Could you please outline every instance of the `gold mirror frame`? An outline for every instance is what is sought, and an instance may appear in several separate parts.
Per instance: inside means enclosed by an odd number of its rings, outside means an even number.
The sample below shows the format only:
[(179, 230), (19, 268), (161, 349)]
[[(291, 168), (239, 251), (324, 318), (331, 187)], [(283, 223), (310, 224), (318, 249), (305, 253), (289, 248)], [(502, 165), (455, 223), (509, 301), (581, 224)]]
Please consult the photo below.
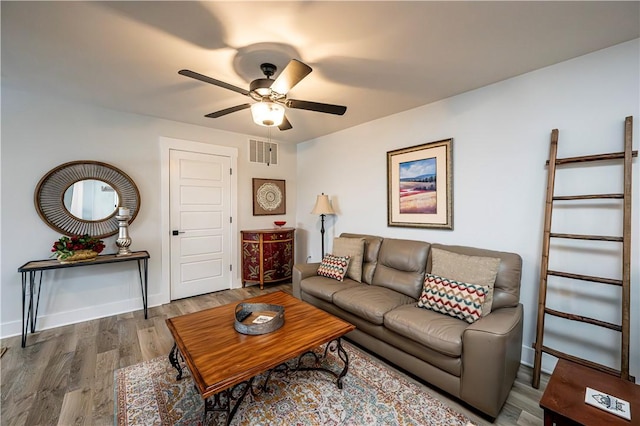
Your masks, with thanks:
[(92, 221), (80, 219), (70, 213), (64, 205), (63, 201), (65, 191), (73, 184), (79, 181), (89, 179), (99, 180), (108, 184), (117, 192), (120, 206), (129, 208), (131, 216), (129, 223), (133, 222), (139, 211), (140, 205), (140, 195), (138, 189), (132, 179), (125, 173), (111, 165), (105, 163), (93, 161), (73, 161), (61, 165), (51, 170), (39, 181), (34, 194), (34, 201), (37, 212), (42, 219), (48, 226), (64, 235), (81, 235), (88, 234), (97, 238), (105, 238), (118, 233), (119, 225), (116, 216), (117, 210), (105, 219)]

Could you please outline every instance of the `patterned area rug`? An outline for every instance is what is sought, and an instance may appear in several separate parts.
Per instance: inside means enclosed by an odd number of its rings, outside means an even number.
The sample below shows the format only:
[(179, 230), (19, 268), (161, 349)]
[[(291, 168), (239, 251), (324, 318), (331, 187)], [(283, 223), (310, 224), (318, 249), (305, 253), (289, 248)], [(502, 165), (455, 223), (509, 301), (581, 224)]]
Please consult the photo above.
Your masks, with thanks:
[[(343, 381), (343, 390), (338, 389), (332, 376), (319, 371), (273, 372), (268, 383), (268, 391), (254, 395), (248, 392), (231, 423), (233, 425), (460, 425), (473, 425), (468, 418), (456, 412), (430, 395), (427, 388), (390, 369), (373, 357), (345, 342), (343, 345), (349, 356), (349, 370)], [(169, 363), (165, 356), (115, 371), (115, 396), (116, 424), (120, 426), (131, 425), (176, 425), (193, 426), (203, 424), (203, 401), (196, 389), (186, 368), (183, 380), (175, 381), (176, 371)], [(323, 364), (338, 372), (343, 365), (330, 351)], [(226, 414), (209, 412), (205, 424), (225, 424)], [(265, 378), (258, 376), (254, 382), (261, 384)]]

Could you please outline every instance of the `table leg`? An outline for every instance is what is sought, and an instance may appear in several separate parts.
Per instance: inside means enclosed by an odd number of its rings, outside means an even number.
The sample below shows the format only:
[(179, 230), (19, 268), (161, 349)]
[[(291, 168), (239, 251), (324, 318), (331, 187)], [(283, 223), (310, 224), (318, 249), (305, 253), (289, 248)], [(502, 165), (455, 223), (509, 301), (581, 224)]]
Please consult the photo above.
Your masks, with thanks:
[(304, 356), (311, 355), (315, 357), (315, 364), (319, 364), (321, 358), (314, 352), (308, 352), (301, 355), (298, 359), (297, 366), (292, 370), (311, 371), (320, 371), (328, 373), (336, 377), (336, 384), (340, 390), (343, 388), (342, 378), (347, 374), (349, 360), (347, 352), (344, 349), (341, 344), (341, 338), (337, 338), (326, 345), (322, 359), (326, 359), (328, 352), (336, 352), (337, 356), (344, 364), (342, 371), (339, 374), (327, 368), (319, 366), (309, 367), (302, 366), (302, 360)]
[(40, 297), (43, 272), (40, 270), (40, 278), (38, 284), (37, 296), (35, 305), (33, 305), (33, 298), (35, 287), (35, 279), (37, 275), (37, 271), (32, 272), (33, 276), (31, 279), (31, 295), (30, 299), (31, 313), (31, 333), (35, 333)]
[(177, 343), (176, 345), (175, 342), (169, 354), (169, 361), (172, 366), (177, 370), (178, 374), (176, 377), (176, 380), (181, 380), (183, 372), (182, 367), (180, 363), (180, 357), (182, 360), (182, 355), (177, 347)]
[(33, 317), (34, 309), (34, 300), (33, 298), (35, 286), (35, 271), (30, 271), (29, 274), (29, 303), (27, 309), (27, 326), (28, 330), (33, 334), (35, 330)]
[(22, 285), (22, 325), (21, 330), (22, 336), (21, 343), (21, 347), (25, 348), (28, 332), (34, 333), (36, 328), (37, 316), (39, 306), (42, 278), (42, 270), (40, 273), (40, 279), (37, 288), (38, 288), (36, 301), (34, 304), (34, 297), (36, 286), (36, 271), (30, 271), (29, 274), (28, 294), (29, 300), (27, 305), (27, 272), (23, 272), (21, 277)]
[[(250, 389), (252, 389), (254, 378), (252, 378), (247, 381), (238, 384), (229, 389), (220, 392), (205, 400), (204, 405), (203, 424), (206, 424), (207, 412), (221, 412), (226, 413), (226, 425), (230, 424), (244, 398)], [(236, 398), (234, 395), (234, 391), (244, 386), (240, 394)], [(235, 405), (231, 405), (235, 399)], [(225, 397), (223, 402), (221, 396)]]
[[(144, 313), (144, 318), (147, 319), (148, 317), (148, 259), (144, 258), (146, 259), (141, 259), (137, 261), (140, 282)], [(141, 260), (143, 262), (143, 266), (141, 269)]]
[[(337, 379), (337, 385), (339, 389), (343, 388), (342, 378), (347, 374), (348, 370), (348, 366), (349, 360), (348, 355), (341, 344), (341, 337), (331, 342), (330, 342), (325, 350), (325, 357), (327, 350), (335, 351), (340, 360), (344, 363), (343, 370), (338, 374)], [(331, 346), (333, 342), (336, 346)]]
[[(254, 377), (249, 380), (241, 383), (231, 388), (218, 393), (209, 398), (205, 399), (204, 404), (203, 424), (206, 424), (207, 413), (211, 411), (221, 411), (226, 412), (226, 424), (229, 425), (237, 411), (239, 406), (252, 386)], [(169, 354), (169, 363), (177, 370), (178, 374), (176, 380), (182, 380), (183, 369), (180, 361), (184, 360), (175, 342)], [(245, 386), (238, 398), (234, 396), (233, 392), (241, 386)], [(226, 403), (222, 402), (221, 396), (226, 396)], [(233, 400), (235, 400), (235, 405), (231, 406)]]
[(27, 273), (22, 271), (22, 325), (21, 329), (22, 333), (21, 347), (23, 348), (26, 346), (26, 342), (28, 323), (28, 317), (25, 321), (26, 311), (26, 289)]

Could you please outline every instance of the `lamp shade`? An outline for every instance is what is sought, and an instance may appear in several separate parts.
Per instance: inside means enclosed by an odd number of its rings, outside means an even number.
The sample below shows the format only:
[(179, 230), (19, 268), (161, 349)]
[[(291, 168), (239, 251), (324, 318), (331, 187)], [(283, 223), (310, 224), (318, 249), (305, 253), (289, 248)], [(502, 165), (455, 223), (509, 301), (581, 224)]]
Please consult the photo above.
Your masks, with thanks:
[(267, 127), (279, 126), (283, 122), (285, 110), (282, 105), (272, 102), (265, 101), (263, 102), (258, 102), (251, 105), (251, 111), (254, 122), (259, 125)]
[(328, 195), (322, 194), (317, 196), (316, 203), (311, 214), (322, 215), (335, 214), (330, 202)]

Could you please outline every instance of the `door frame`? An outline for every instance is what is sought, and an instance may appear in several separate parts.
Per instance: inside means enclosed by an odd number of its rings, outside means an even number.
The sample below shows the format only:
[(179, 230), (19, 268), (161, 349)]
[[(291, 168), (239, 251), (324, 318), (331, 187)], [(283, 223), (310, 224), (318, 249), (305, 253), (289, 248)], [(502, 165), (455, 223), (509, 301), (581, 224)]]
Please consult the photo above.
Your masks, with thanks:
[(171, 269), (170, 242), (171, 238), (170, 217), (170, 151), (175, 150), (229, 157), (232, 171), (230, 179), (230, 211), (232, 219), (229, 238), (231, 251), (230, 260), (232, 267), (230, 288), (241, 288), (239, 277), (238, 230), (237, 194), (238, 188), (238, 176), (237, 169), (238, 149), (236, 148), (161, 136), (159, 140), (160, 144), (161, 172), (161, 188), (160, 201), (162, 253), (161, 258), (161, 303), (169, 303), (171, 299), (170, 289)]

